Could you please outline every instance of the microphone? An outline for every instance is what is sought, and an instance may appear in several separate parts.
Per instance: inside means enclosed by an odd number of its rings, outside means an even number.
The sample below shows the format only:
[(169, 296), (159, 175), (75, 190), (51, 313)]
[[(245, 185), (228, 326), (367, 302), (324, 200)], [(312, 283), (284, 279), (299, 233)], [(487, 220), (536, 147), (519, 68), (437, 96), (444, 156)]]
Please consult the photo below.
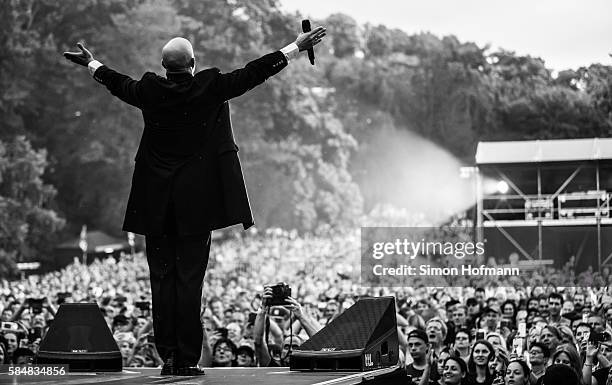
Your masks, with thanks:
[[(306, 19), (302, 20), (302, 30), (304, 33), (312, 31), (311, 30), (311, 25), (309, 19)], [(307, 50), (309, 60), (312, 65), (316, 64), (315, 63), (314, 50), (315, 49), (311, 48)]]

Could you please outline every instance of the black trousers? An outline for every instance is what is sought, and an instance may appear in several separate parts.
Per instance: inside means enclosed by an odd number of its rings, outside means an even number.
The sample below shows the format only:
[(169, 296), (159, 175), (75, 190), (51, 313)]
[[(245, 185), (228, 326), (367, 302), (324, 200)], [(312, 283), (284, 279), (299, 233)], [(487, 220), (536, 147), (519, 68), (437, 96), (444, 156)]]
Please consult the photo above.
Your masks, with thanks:
[(175, 235), (151, 236), (146, 236), (147, 257), (150, 273), (152, 296), (152, 303), (153, 323), (156, 346), (161, 358), (165, 361), (172, 352), (176, 352), (177, 365), (195, 366), (200, 358), (203, 336), (200, 315), (202, 285), (208, 261), (211, 242), (211, 232), (202, 235), (183, 237)]

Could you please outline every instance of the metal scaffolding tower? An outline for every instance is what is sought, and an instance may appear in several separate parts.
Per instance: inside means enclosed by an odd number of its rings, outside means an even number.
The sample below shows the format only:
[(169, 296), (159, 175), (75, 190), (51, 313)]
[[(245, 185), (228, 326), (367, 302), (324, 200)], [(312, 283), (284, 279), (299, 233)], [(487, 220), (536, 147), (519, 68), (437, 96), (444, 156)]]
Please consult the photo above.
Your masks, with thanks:
[(495, 142), (479, 142), (476, 155), (476, 176), (477, 212), (476, 235), (478, 240), (489, 242), (489, 249), (496, 254), (518, 253), (521, 259), (535, 261), (559, 261), (573, 256), (578, 264), (598, 269), (612, 262), (612, 216), (610, 212), (610, 201), (612, 193), (612, 139), (586, 139)]

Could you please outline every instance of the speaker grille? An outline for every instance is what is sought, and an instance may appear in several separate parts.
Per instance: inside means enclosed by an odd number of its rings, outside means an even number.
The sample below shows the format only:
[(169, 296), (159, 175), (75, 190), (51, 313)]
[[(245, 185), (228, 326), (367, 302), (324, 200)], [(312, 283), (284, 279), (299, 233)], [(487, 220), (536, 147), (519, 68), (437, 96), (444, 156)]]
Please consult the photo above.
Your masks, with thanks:
[(94, 303), (69, 303), (61, 305), (52, 324), (40, 345), (39, 351), (35, 359), (36, 364), (68, 364), (71, 371), (122, 371), (122, 365), (121, 354), (108, 326), (103, 317), (98, 305)]
[[(389, 307), (393, 313), (392, 299), (394, 298), (367, 298), (361, 299), (317, 333), (309, 340), (300, 346), (298, 350), (309, 350), (318, 351), (327, 349), (342, 350), (364, 349), (369, 341), (379, 338), (383, 332), (388, 330), (395, 325), (394, 314), (390, 318), (388, 313)], [(379, 335), (374, 335), (375, 330), (378, 331)], [(378, 326), (381, 320), (383, 325)]]

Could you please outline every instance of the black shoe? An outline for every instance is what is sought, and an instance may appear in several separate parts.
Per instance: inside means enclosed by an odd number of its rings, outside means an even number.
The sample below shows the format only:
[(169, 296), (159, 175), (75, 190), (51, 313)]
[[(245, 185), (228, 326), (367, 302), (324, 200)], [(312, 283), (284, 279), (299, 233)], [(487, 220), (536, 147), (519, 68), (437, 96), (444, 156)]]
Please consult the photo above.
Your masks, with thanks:
[(176, 375), (181, 376), (200, 376), (205, 375), (204, 369), (201, 368), (197, 366), (189, 366), (187, 367), (183, 367), (177, 368), (177, 371)]
[(161, 370), (161, 375), (177, 375), (177, 369), (175, 365), (175, 354), (171, 353), (164, 363)]

